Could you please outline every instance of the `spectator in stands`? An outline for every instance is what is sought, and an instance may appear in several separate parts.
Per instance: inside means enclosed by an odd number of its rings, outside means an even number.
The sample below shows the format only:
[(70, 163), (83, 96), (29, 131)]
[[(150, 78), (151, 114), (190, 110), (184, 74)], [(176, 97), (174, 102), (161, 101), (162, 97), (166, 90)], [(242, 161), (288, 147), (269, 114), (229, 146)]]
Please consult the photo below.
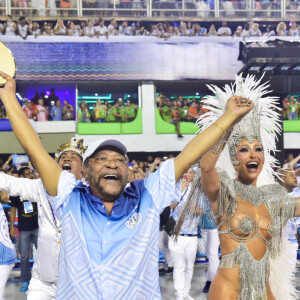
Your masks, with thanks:
[(25, 108), (24, 106), (23, 110), (28, 119), (33, 119), (34, 117), (33, 109), (32, 104), (32, 102), (30, 100), (26, 99), (24, 99)]
[(209, 35), (207, 33), (207, 29), (203, 27), (200, 27), (202, 26), (198, 23), (197, 23), (193, 25), (193, 35), (196, 36), (205, 36)]
[(275, 30), (275, 26), (273, 25), (269, 25), (268, 27), (267, 25), (267, 30), (264, 34), (264, 36), (271, 37), (271, 36), (275, 36), (276, 34)]
[(259, 29), (259, 25), (258, 23), (254, 23), (252, 29), (250, 29), (250, 36), (253, 36), (260, 37), (262, 34), (261, 30)]
[(62, 112), (61, 101), (59, 100), (57, 100), (54, 106), (51, 107), (50, 114), (52, 118), (53, 121), (61, 121), (62, 119)]
[(244, 26), (244, 28), (242, 32), (241, 37), (245, 38), (250, 36), (250, 28), (251, 30), (250, 25), (250, 24), (248, 21)]
[[(38, 227), (38, 219), (37, 204), (33, 203), (23, 200), (23, 202), (20, 201), (20, 197), (10, 197), (11, 203), (10, 228), (10, 234), (12, 238), (16, 238), (16, 233), (14, 225), (15, 220), (16, 216), (16, 211), (18, 211), (18, 218), (19, 240), (20, 249), (21, 257), (21, 279), (22, 285), (19, 292), (25, 292), (28, 288), (29, 282), (31, 278), (31, 271), (29, 259), (30, 259), (30, 251), (32, 242), (37, 249)], [(19, 177), (33, 179), (33, 175), (29, 167), (24, 167), (19, 170)]]
[(74, 22), (70, 21), (68, 21), (68, 27), (67, 32), (69, 36), (75, 36), (80, 37), (82, 34), (82, 32), (80, 28), (80, 25), (75, 25)]
[(292, 94), (289, 98), (289, 120), (296, 120), (298, 115), (298, 103), (295, 102), (295, 99), (293, 95)]
[(192, 34), (193, 32), (193, 25), (195, 24), (191, 25), (193, 24), (189, 21), (188, 23), (187, 21), (187, 30), (190, 34), (188, 35), (194, 35)]
[(119, 118), (118, 116), (117, 121), (124, 123), (127, 122), (127, 116), (125, 106), (123, 104), (123, 100), (124, 99), (120, 98), (118, 100), (118, 110)]
[(39, 27), (39, 23), (35, 22), (33, 22), (32, 27), (30, 30), (30, 34), (34, 36), (35, 37), (39, 36), (40, 34), (41, 36), (41, 31)]
[(182, 105), (179, 110), (180, 120), (184, 122), (188, 121), (187, 120), (188, 114), (188, 109), (189, 109), (188, 105), (188, 101), (186, 100), (184, 100)]
[(50, 22), (49, 24), (46, 22), (45, 21), (43, 28), (41, 29), (42, 35), (51, 36), (53, 36), (54, 35), (52, 27), (52, 25)]
[(158, 37), (162, 37), (162, 39), (165, 35), (165, 31), (162, 23), (158, 23), (157, 26), (158, 33)]
[(300, 34), (300, 30), (297, 23), (296, 22), (292, 22), (290, 28), (288, 32), (288, 36), (299, 36)]
[(173, 28), (173, 33), (174, 31), (173, 35), (176, 36), (181, 36), (180, 30), (178, 26), (175, 25)]
[(192, 103), (189, 108), (188, 110), (188, 114), (187, 121), (189, 122), (193, 122), (195, 123), (198, 117), (198, 107), (197, 103), (193, 102)]
[(278, 25), (276, 30), (277, 36), (287, 36), (287, 30), (286, 23), (284, 22), (280, 22)]
[(12, 16), (11, 15), (7, 15), (7, 17), (6, 15), (7, 21), (8, 22), (4, 23), (5, 35), (16, 35), (17, 28), (17, 24), (12, 20)]
[(180, 118), (176, 108), (171, 102), (170, 100), (167, 100), (163, 106), (161, 110), (161, 113), (163, 120), (174, 125), (175, 125), (177, 134), (178, 137), (181, 138), (183, 137), (180, 132)]
[(82, 35), (83, 35), (84, 28), (86, 27), (86, 20), (85, 22), (84, 20), (80, 22), (80, 27)]
[(129, 100), (127, 100), (125, 110), (125, 112), (127, 116), (127, 122), (132, 122), (136, 117), (138, 107)]
[(107, 110), (107, 106), (102, 103), (101, 99), (98, 99), (97, 102), (97, 104), (94, 110), (96, 122), (100, 123), (104, 123), (106, 122)]
[(37, 121), (47, 121), (48, 119), (48, 111), (45, 105), (44, 106), (44, 101), (43, 99), (39, 99), (38, 102), (38, 104), (33, 107), (35, 108), (33, 108), (35, 112), (34, 112)]
[(164, 103), (162, 103), (162, 109), (160, 109), (163, 120), (167, 122), (171, 122), (172, 118), (171, 103), (171, 102), (172, 101), (168, 100)]
[(131, 26), (129, 26), (127, 21), (124, 21), (122, 24), (122, 32), (120, 32), (121, 35), (130, 36), (132, 35), (132, 30), (133, 30)]
[(218, 30), (217, 32), (218, 36), (231, 36), (232, 34), (231, 29), (227, 26), (227, 22), (225, 20), (224, 22), (223, 20), (222, 25)]
[(83, 32), (84, 32), (84, 36), (92, 37), (96, 36), (95, 35), (96, 30), (95, 32), (94, 21), (91, 19), (90, 18), (87, 22), (87, 26), (85, 26)]
[(120, 118), (120, 116), (118, 112), (119, 104), (120, 103), (116, 102), (115, 103), (113, 106), (109, 107), (108, 106), (106, 121), (109, 122), (117, 122), (117, 118)]
[(62, 110), (62, 115), (63, 115), (62, 119), (65, 120), (74, 120), (74, 110), (73, 106), (69, 104), (67, 100), (64, 100), (64, 106)]
[(112, 19), (109, 26), (108, 27), (108, 36), (114, 36), (118, 35), (118, 25), (116, 19)]
[(98, 36), (108, 36), (108, 29), (106, 25), (105, 27), (104, 21), (101, 17), (100, 19), (99, 17), (98, 24), (95, 28), (95, 35)]
[(57, 35), (66, 35), (67, 33), (67, 28), (65, 27), (63, 19), (58, 19), (56, 24), (53, 30), (54, 34)]
[(80, 106), (77, 113), (77, 118), (78, 122), (83, 123), (89, 123), (90, 121), (90, 113), (85, 102), (83, 100), (80, 104)]
[(141, 22), (136, 22), (136, 25), (134, 29), (133, 30), (133, 35), (139, 36), (143, 36), (147, 35), (147, 30), (143, 27), (141, 26)]
[(242, 26), (238, 26), (234, 34), (234, 37), (241, 37), (242, 36), (242, 32), (243, 30)]
[(189, 31), (185, 22), (180, 22), (180, 32), (181, 36), (187, 36), (191, 35), (191, 32)]
[[(203, 106), (203, 102), (201, 100), (199, 110), (199, 114), (202, 115), (206, 113), (207, 111), (208, 113), (208, 108)], [(206, 105), (207, 107), (207, 104)]]
[(282, 112), (283, 120), (287, 120), (289, 119), (288, 115), (288, 111), (289, 107), (288, 99), (287, 97), (283, 99), (282, 102)]
[(209, 29), (208, 36), (216, 36), (219, 34), (217, 32), (214, 24), (212, 24)]
[(157, 38), (160, 34), (158, 28), (158, 26), (156, 25), (151, 25), (150, 34), (152, 36), (157, 36)]
[(24, 39), (26, 39), (28, 35), (29, 33), (30, 35), (29, 27), (27, 23), (26, 18), (23, 16), (22, 15), (19, 19), (19, 20), (16, 33)]

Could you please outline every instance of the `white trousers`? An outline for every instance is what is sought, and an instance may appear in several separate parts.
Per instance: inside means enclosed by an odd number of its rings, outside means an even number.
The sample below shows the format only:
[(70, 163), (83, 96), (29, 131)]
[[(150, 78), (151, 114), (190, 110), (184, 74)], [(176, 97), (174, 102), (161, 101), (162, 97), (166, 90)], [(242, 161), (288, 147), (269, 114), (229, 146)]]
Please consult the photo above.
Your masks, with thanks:
[(189, 294), (194, 268), (195, 259), (196, 257), (198, 236), (191, 237), (185, 236), (179, 236), (176, 243), (173, 238), (169, 238), (169, 248), (174, 267), (173, 274), (173, 281), (175, 292), (177, 297), (184, 297)]
[(4, 292), (6, 283), (9, 276), (14, 265), (15, 264), (10, 264), (12, 265), (0, 265), (0, 300), (4, 300)]
[(172, 267), (173, 267), (173, 265), (170, 253), (168, 244), (169, 240), (169, 237), (165, 230), (161, 231), (159, 231), (159, 250), (163, 253), (165, 261), (165, 268)]
[(56, 292), (56, 283), (47, 282), (43, 281), (36, 277), (32, 277), (30, 281), (30, 282), (27, 293), (27, 300), (55, 300)]
[(213, 281), (216, 275), (218, 269), (219, 263), (219, 256), (218, 251), (220, 243), (218, 234), (217, 229), (201, 229), (201, 234), (204, 241), (205, 247), (205, 252), (209, 260), (209, 264), (206, 276), (207, 281)]

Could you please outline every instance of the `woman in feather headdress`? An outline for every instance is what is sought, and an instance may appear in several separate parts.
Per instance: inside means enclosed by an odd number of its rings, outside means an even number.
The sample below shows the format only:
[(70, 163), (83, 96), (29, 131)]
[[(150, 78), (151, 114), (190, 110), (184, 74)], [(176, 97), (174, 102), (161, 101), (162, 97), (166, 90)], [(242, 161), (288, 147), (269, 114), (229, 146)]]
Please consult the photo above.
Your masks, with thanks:
[[(222, 254), (219, 270), (211, 286), (208, 299), (237, 300), (275, 300), (298, 299), (290, 280), (293, 276), (293, 272), (287, 268), (281, 253), (282, 243), (286, 240), (281, 230), (289, 219), (300, 215), (300, 198), (292, 198), (284, 189), (274, 182), (274, 172), (272, 167), (276, 164), (275, 158), (271, 156), (271, 152), (276, 151), (275, 137), (280, 132), (279, 115), (276, 103), (277, 99), (273, 97), (266, 97), (268, 86), (255, 80), (254, 76), (249, 76), (244, 80), (240, 75), (233, 86), (227, 86), (222, 90), (214, 86), (210, 88), (217, 97), (210, 96), (203, 102), (209, 105), (210, 111), (199, 118), (198, 123), (202, 131), (214, 122), (224, 134), (218, 143), (201, 158), (201, 176), (202, 186), (212, 206), (217, 221)], [(239, 123), (230, 130), (224, 130), (216, 121), (223, 113), (229, 98), (234, 95), (246, 97), (240, 101), (247, 106), (247, 97), (254, 102), (254, 109)], [(285, 289), (284, 298), (279, 288)], [(282, 272), (277, 272), (280, 267)], [(279, 273), (283, 273), (280, 279)]]

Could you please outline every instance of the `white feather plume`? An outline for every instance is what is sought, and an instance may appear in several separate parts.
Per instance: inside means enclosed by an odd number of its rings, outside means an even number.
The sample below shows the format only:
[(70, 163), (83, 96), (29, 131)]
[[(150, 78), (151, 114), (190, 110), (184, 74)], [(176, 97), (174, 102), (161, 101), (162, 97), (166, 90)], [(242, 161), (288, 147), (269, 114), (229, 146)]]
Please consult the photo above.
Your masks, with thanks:
[[(265, 160), (263, 169), (258, 179), (257, 184), (259, 186), (267, 184), (274, 183), (274, 177), (275, 173), (273, 168), (276, 167), (277, 163), (276, 158), (270, 154), (275, 153), (276, 149), (276, 140), (281, 131), (280, 110), (277, 105), (278, 97), (269, 96), (265, 96), (271, 92), (267, 89), (271, 86), (267, 83), (261, 84), (262, 77), (258, 80), (256, 80), (254, 75), (249, 75), (243, 80), (242, 75), (236, 76), (236, 80), (234, 84), (225, 86), (223, 90), (214, 85), (208, 85), (208, 88), (213, 92), (215, 96), (207, 96), (203, 101), (203, 107), (208, 109), (208, 112), (202, 115), (198, 118), (197, 123), (200, 127), (199, 131), (202, 131), (214, 123), (225, 111), (228, 99), (235, 95), (245, 97), (252, 100), (254, 104), (254, 108), (247, 116), (253, 114), (259, 114), (259, 124), (253, 124), (259, 126), (262, 144), (264, 151)], [(236, 174), (235, 170), (230, 160), (228, 144), (226, 145), (219, 158), (217, 166), (223, 169), (225, 169), (231, 178), (235, 178)]]

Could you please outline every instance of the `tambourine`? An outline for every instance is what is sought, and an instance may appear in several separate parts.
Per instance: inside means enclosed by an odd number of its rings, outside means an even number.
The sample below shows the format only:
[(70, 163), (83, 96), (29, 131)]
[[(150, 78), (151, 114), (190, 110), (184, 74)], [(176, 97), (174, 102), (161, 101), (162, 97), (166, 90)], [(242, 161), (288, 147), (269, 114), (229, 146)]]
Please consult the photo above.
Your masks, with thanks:
[[(15, 60), (11, 51), (1, 42), (0, 43), (0, 71), (1, 71), (7, 74), (13, 78), (15, 77), (16, 69), (16, 67)], [(2, 86), (6, 84), (6, 80), (0, 76), (0, 86)]]

